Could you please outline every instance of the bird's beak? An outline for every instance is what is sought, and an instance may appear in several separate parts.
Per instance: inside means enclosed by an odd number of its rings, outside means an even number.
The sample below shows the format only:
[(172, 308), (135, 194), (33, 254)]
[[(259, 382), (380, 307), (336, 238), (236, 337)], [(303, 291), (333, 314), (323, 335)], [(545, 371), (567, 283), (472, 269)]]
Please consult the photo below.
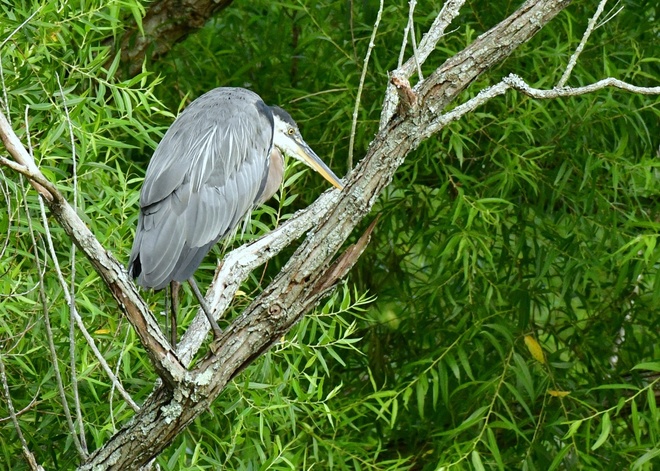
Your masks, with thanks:
[(298, 159), (306, 163), (313, 169), (319, 173), (334, 186), (340, 190), (344, 188), (343, 182), (333, 172), (304, 141), (300, 142), (296, 140), (295, 152)]

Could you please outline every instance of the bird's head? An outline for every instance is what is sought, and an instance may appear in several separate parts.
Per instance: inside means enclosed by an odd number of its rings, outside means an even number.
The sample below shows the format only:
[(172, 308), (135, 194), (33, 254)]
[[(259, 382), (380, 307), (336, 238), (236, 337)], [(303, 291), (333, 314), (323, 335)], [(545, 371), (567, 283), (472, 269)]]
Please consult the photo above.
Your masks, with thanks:
[(320, 174), (338, 189), (343, 189), (343, 183), (323, 161), (318, 156), (304, 140), (301, 135), (297, 125), (290, 115), (280, 107), (272, 106), (271, 109), (273, 113), (274, 125), (274, 136), (273, 140), (274, 144), (282, 153), (298, 159), (309, 166)]

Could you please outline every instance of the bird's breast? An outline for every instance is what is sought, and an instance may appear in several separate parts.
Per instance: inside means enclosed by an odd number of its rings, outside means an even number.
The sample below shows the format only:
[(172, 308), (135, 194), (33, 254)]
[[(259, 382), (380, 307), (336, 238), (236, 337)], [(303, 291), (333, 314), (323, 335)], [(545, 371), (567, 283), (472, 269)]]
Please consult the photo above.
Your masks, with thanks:
[(262, 204), (271, 198), (278, 190), (282, 181), (284, 172), (284, 158), (280, 151), (274, 146), (269, 157), (269, 162), (267, 179), (262, 193), (258, 200), (258, 204)]

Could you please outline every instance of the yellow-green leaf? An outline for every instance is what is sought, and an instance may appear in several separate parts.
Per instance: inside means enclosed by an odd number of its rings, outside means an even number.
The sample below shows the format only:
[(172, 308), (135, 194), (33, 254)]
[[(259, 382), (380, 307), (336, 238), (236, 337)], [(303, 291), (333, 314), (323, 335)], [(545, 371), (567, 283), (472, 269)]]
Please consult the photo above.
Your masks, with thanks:
[(541, 345), (532, 336), (526, 335), (524, 337), (524, 341), (529, 351), (535, 360), (543, 364), (547, 363), (546, 362), (545, 357)]
[(548, 390), (547, 393), (553, 397), (557, 397), (561, 398), (566, 396), (570, 394), (570, 391), (564, 391), (552, 390)]

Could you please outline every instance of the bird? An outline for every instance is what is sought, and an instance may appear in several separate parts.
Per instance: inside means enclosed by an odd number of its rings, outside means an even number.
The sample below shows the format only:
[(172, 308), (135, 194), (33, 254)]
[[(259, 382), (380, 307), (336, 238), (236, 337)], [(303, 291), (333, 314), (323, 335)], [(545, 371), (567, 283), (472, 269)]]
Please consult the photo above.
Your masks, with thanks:
[[(192, 276), (206, 255), (219, 240), (230, 235), (248, 213), (271, 198), (278, 190), (284, 175), (284, 154), (302, 161), (320, 174), (341, 191), (343, 183), (303, 139), (297, 125), (289, 113), (277, 106), (268, 106), (258, 94), (244, 88), (220, 87), (203, 94), (184, 109), (168, 129), (154, 152), (147, 168), (140, 194), (137, 228), (128, 264), (128, 272), (143, 288), (159, 290), (169, 285), (189, 281), (205, 312), (216, 338), (221, 332), (205, 304)], [(173, 324), (177, 315), (173, 312)]]

